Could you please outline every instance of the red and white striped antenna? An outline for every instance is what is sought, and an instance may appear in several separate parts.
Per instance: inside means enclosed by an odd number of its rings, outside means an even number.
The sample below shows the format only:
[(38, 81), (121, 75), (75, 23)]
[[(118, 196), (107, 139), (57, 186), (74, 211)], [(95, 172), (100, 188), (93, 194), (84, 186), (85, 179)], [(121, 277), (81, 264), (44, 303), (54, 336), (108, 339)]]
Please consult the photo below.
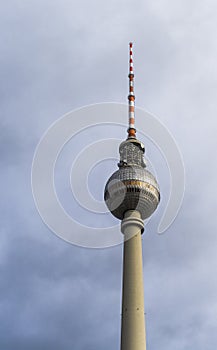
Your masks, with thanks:
[(134, 85), (134, 79), (133, 60), (133, 55), (132, 48), (133, 44), (131, 41), (129, 44), (129, 76), (128, 74), (129, 80), (129, 93), (128, 97), (129, 105), (129, 123), (128, 134), (128, 138), (136, 138), (135, 119), (135, 104)]

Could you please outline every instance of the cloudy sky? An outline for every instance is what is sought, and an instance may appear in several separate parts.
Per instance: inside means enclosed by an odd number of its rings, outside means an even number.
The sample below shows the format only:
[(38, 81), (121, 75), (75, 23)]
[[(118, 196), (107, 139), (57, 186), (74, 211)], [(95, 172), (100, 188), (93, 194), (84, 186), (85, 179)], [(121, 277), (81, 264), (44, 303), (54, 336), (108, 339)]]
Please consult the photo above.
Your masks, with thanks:
[[(217, 244), (216, 229), (216, 134), (217, 46), (216, 42), (217, 24), (217, 6), (214, 0), (150, 1), (78, 1), (21, 1), (11, 0), (1, 5), (0, 20), (1, 127), (0, 131), (1, 159), (1, 190), (0, 267), (1, 271), (0, 294), (0, 348), (6, 350), (23, 349), (82, 350), (119, 349), (120, 338), (122, 245), (106, 249), (86, 249), (69, 244), (54, 235), (42, 221), (35, 207), (31, 189), (31, 166), (35, 149), (41, 137), (50, 125), (67, 112), (86, 105), (103, 102), (125, 103), (127, 94), (128, 42), (133, 40), (136, 75), (136, 105), (156, 115), (167, 127), (173, 135), (183, 156), (186, 173), (186, 189), (183, 204), (177, 218), (166, 233), (160, 236), (155, 233), (159, 219), (163, 211), (161, 207), (148, 226), (143, 241), (147, 335), (147, 349), (188, 350), (214, 349), (217, 342), (217, 263), (216, 250)], [(104, 181), (115, 169), (115, 162), (110, 161), (105, 168), (99, 167), (95, 174), (103, 173), (104, 178), (99, 180), (100, 190), (94, 186), (94, 173), (90, 174), (90, 186), (94, 196), (100, 199)], [(162, 164), (163, 176), (157, 171), (161, 188), (167, 188), (166, 172)], [(67, 186), (59, 186), (60, 197), (64, 200)], [(78, 213), (75, 206), (74, 213), (80, 222), (85, 221), (85, 215)], [(157, 153), (149, 142), (149, 155)], [(64, 159), (71, 155), (68, 149)], [(62, 184), (60, 173), (57, 177)], [(67, 198), (66, 205), (71, 206)]]

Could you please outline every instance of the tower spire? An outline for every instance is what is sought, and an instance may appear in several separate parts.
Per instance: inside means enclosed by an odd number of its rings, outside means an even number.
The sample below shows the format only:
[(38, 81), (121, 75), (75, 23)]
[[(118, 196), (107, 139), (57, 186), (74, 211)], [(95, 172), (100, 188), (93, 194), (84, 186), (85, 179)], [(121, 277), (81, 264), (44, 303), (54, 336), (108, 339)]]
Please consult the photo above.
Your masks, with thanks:
[(128, 74), (129, 80), (129, 93), (128, 97), (129, 105), (129, 123), (128, 134), (128, 138), (134, 138), (136, 137), (135, 120), (135, 104), (134, 85), (134, 79), (133, 60), (133, 53), (132, 48), (133, 44), (131, 41), (129, 44), (129, 76)]

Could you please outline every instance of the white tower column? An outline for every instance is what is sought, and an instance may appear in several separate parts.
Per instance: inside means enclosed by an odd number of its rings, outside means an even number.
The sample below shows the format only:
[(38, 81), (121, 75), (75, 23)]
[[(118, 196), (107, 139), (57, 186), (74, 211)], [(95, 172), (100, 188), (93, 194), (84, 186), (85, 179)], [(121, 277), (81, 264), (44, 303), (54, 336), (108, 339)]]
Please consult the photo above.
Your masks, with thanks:
[(122, 233), (124, 234), (124, 248), (123, 271), (122, 307), (121, 341), (121, 350), (146, 350), (146, 337), (145, 328), (144, 305), (143, 271), (142, 254), (142, 250), (141, 231), (144, 227), (144, 223), (139, 212), (135, 210), (130, 210), (125, 213), (121, 226)]

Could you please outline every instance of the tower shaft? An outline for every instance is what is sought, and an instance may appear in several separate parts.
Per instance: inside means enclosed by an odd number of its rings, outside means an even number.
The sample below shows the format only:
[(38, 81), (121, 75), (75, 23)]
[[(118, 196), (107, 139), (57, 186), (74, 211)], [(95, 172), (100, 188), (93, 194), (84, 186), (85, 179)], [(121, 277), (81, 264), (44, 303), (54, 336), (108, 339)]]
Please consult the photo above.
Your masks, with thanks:
[(144, 224), (138, 211), (130, 210), (126, 212), (121, 226), (125, 241), (124, 242), (123, 276), (122, 303), (121, 346), (121, 350), (146, 350), (146, 337), (145, 328), (144, 305), (143, 271), (142, 256), (142, 250), (141, 231), (144, 227)]

